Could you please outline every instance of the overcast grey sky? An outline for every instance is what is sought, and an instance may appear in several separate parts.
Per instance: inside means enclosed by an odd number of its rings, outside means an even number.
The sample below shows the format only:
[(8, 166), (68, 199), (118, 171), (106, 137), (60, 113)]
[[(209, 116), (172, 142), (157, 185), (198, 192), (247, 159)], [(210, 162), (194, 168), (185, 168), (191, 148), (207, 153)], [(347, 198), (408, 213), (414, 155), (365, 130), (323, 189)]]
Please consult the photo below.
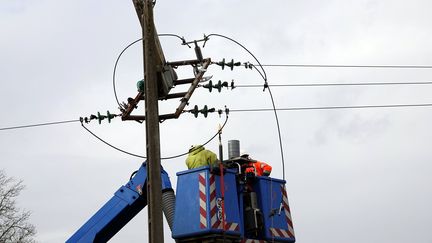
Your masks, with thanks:
[[(432, 242), (429, 227), (432, 223), (431, 154), (430, 148), (432, 132), (430, 125), (432, 110), (427, 108), (412, 108), (302, 111), (279, 112), (285, 160), (285, 174), (297, 241), (301, 243), (330, 242), (420, 242)], [(425, 0), (288, 1), (278, 0), (270, 1), (208, 0), (168, 1), (158, 0), (154, 12), (158, 33), (175, 33), (189, 40), (202, 38), (203, 34), (220, 33), (234, 38), (248, 47), (263, 64), (343, 64), (366, 65), (432, 65), (432, 2)], [(141, 37), (140, 27), (131, 1), (106, 1), (0, 0), (0, 101), (2, 108), (0, 127), (73, 119), (108, 110), (117, 112), (111, 82), (113, 65), (117, 56), (126, 45)], [(98, 141), (80, 127), (79, 123), (0, 132), (0, 167), (10, 176), (23, 179), (27, 187), (19, 199), (20, 206), (33, 212), (31, 220), (38, 229), (37, 240), (52, 243), (65, 241), (128, 180), (130, 174), (140, 166), (141, 160), (115, 151)], [(431, 85), (405, 86), (293, 87), (272, 89), (277, 108), (296, 107), (432, 103)], [(275, 68), (267, 67), (268, 84), (312, 83), (391, 82), (432, 81), (432, 69)], [(274, 168), (273, 177), (282, 178), (281, 161), (274, 116), (268, 113), (232, 113), (223, 133), (224, 145), (230, 139), (240, 139), (242, 147), (250, 152), (253, 157), (270, 163)], [(206, 119), (187, 114), (161, 124), (162, 157), (182, 153), (192, 144), (202, 143), (211, 137), (224, 119), (213, 113)], [(271, 108), (269, 94), (260, 88), (238, 89), (219, 93), (198, 89), (189, 103), (221, 109), (226, 105), (232, 109)], [(144, 125), (117, 119), (110, 124), (90, 123), (88, 127), (111, 143), (134, 153), (144, 154), (145, 140)], [(118, 94), (121, 101), (136, 95), (135, 81), (142, 79), (142, 53), (140, 44), (129, 49), (119, 63), (117, 81)], [(235, 45), (222, 39), (212, 38), (203, 50), (203, 55), (219, 62), (222, 58), (253, 62), (252, 58)], [(236, 84), (263, 84), (258, 74), (243, 68), (228, 71), (212, 65), (207, 74), (214, 75), (214, 80), (235, 80)], [(110, 242), (147, 241), (147, 213), (143, 211)], [(168, 61), (187, 59), (194, 57), (193, 49), (179, 45), (179, 40), (165, 37), (161, 41)], [(175, 173), (186, 168), (183, 158), (161, 161), (176, 186)], [(177, 103), (160, 103), (161, 111), (172, 111)], [(182, 78), (192, 77), (192, 70), (179, 71)], [(165, 225), (165, 242), (172, 242), (169, 230)], [(212, 141), (207, 148), (217, 151), (217, 141)]]

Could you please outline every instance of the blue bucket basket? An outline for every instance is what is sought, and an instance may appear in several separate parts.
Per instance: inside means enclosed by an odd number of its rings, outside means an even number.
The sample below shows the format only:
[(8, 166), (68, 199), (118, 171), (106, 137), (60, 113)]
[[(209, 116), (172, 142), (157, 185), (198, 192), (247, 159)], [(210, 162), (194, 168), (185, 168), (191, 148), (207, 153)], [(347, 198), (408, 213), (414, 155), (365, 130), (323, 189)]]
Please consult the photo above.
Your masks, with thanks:
[[(174, 221), (172, 236), (175, 239), (182, 239), (200, 237), (207, 235), (224, 235), (240, 237), (241, 227), (240, 213), (237, 195), (236, 176), (235, 171), (227, 170), (222, 178), (218, 175), (210, 173), (209, 167), (202, 167), (195, 169), (176, 173), (178, 177), (176, 193), (176, 201)], [(221, 179), (223, 179), (224, 187), (224, 197), (222, 197)], [(224, 206), (224, 212), (223, 209), (222, 203)]]

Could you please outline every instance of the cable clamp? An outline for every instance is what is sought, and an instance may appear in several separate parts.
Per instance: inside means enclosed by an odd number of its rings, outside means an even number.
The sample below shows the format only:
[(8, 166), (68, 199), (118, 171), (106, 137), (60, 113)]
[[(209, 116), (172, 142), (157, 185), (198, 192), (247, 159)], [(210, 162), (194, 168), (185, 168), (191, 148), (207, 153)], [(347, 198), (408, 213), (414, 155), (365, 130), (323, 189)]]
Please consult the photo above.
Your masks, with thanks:
[(268, 87), (269, 89), (269, 86), (266, 80), (263, 87), (263, 93)]
[(220, 109), (219, 108), (218, 113), (220, 118), (222, 114), (225, 113), (228, 118), (229, 112), (229, 110), (226, 105), (224, 110)]
[(252, 69), (253, 68), (253, 64), (249, 62), (244, 62), (243, 64), (246, 69)]
[(184, 37), (180, 37), (180, 38), (182, 41), (181, 45), (185, 45), (189, 47), (190, 49), (191, 47), (188, 42), (187, 43)]
[(204, 48), (206, 44), (206, 43), (209, 39), (209, 37), (208, 36), (204, 34), (204, 38), (203, 41), (204, 39), (203, 48)]

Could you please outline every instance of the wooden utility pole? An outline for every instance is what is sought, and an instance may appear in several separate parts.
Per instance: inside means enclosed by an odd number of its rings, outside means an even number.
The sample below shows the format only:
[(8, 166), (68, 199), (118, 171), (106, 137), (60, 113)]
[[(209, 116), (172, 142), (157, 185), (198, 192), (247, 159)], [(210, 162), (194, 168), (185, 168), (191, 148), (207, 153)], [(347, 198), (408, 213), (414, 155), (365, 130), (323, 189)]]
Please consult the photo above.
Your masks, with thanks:
[(158, 84), (157, 71), (161, 69), (160, 65), (157, 65), (157, 52), (155, 39), (156, 35), (155, 27), (153, 19), (153, 1), (149, 0), (144, 0), (143, 8), (142, 23), (143, 36), (144, 64), (145, 100), (145, 106), (146, 142), (148, 178), (147, 182), (148, 202), (148, 215), (149, 243), (160, 243), (164, 242), (162, 208), (161, 175), (160, 162), (161, 158), (160, 153), (160, 140), (159, 121), (158, 98)]
[[(130, 99), (122, 111), (122, 120), (131, 120), (140, 121), (145, 120), (146, 128), (147, 173), (148, 226), (149, 238), (150, 243), (164, 243), (163, 228), (162, 205), (162, 196), (160, 139), (159, 120), (176, 119), (183, 113), (184, 109), (193, 93), (198, 85), (211, 62), (210, 58), (205, 59), (199, 58), (195, 60), (188, 60), (173, 62), (166, 62), (156, 30), (153, 18), (153, 0), (132, 0), (142, 28), (144, 59), (144, 91), (140, 90), (134, 99)], [(169, 77), (166, 74), (173, 68), (185, 65), (199, 65), (203, 68), (198, 69), (194, 78), (179, 80), (178, 81), (176, 75)], [(165, 99), (181, 98), (180, 104), (174, 113), (159, 115), (158, 102), (160, 98)], [(182, 85), (185, 84), (191, 84), (187, 92), (169, 94), (169, 89), (176, 85)], [(132, 111), (136, 108), (139, 101), (145, 99), (145, 115), (131, 115)], [(166, 91), (164, 87), (168, 87)], [(165, 86), (161, 83), (164, 82)]]

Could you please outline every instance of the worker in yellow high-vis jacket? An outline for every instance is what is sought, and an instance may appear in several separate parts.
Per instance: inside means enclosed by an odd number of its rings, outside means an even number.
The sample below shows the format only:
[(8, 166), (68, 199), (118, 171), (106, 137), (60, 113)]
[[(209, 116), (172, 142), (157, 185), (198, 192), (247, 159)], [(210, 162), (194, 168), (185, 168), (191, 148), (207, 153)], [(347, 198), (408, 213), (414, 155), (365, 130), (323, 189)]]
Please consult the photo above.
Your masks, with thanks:
[(185, 161), (188, 168), (188, 169), (192, 169), (204, 166), (216, 166), (218, 160), (216, 154), (211, 151), (204, 148), (204, 146), (200, 145), (195, 145), (190, 148), (188, 157), (187, 157), (186, 161)]

